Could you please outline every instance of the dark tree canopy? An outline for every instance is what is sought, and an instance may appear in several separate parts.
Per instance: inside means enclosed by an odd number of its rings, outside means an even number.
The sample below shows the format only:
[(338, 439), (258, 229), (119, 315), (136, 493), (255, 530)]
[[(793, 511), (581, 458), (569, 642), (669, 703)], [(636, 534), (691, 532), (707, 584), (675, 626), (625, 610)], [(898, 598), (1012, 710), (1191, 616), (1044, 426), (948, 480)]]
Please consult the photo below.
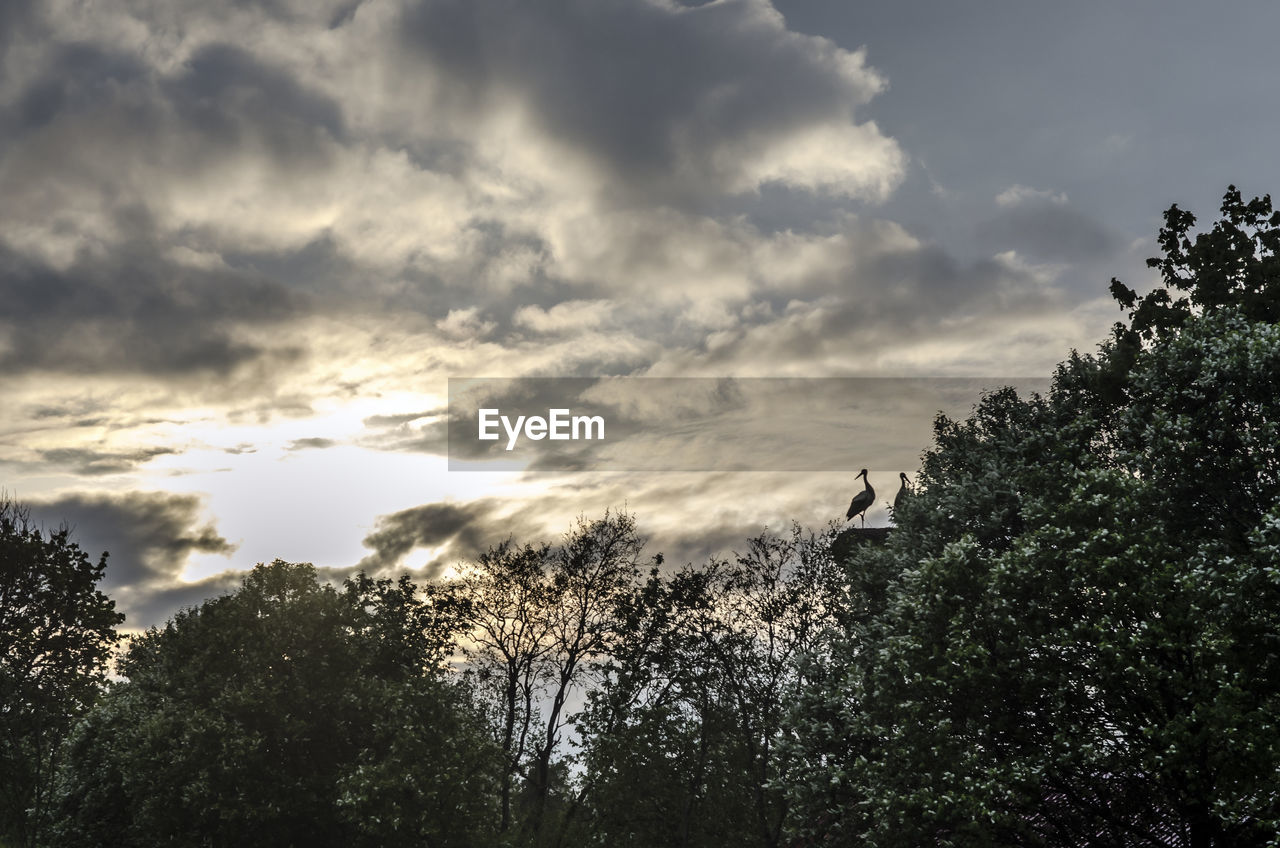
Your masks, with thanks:
[(74, 721), (96, 698), (124, 616), (115, 611), (113, 602), (96, 588), (107, 566), (105, 553), (96, 563), (73, 541), (67, 526), (47, 533), (32, 522), (24, 508), (4, 498), (0, 502), (0, 842), (22, 847), (34, 843), (45, 802), (44, 790), (58, 757), (59, 745)]
[(1129, 331), (1148, 341), (1181, 328), (1194, 317), (1228, 307), (1248, 320), (1273, 323), (1280, 319), (1280, 211), (1273, 210), (1270, 194), (1245, 202), (1236, 187), (1230, 185), (1220, 208), (1221, 216), (1209, 232), (1191, 236), (1197, 217), (1175, 205), (1166, 212), (1158, 242), (1164, 255), (1148, 260), (1148, 266), (1160, 270), (1163, 285), (1141, 297), (1118, 280), (1112, 279), (1111, 292), (1118, 302), (1131, 313)]
[(319, 584), (312, 566), (278, 561), (253, 569), (238, 592), (181, 612), (162, 629), (153, 629), (134, 640), (120, 665), (127, 682), (115, 684), (74, 736), (58, 789), (55, 844), (306, 846), (473, 845), (488, 830), (496, 760), (464, 690), (443, 678), (440, 667), (451, 616), (419, 598), (411, 582), (355, 578), (341, 591)]
[(1280, 326), (1276, 325), (1275, 219), (1267, 200), (1242, 205), (1233, 189), (1214, 232), (1191, 241), (1188, 214), (1170, 209), (1158, 265), (1170, 286), (1190, 294), (1169, 304), (1159, 290), (1140, 302), (1120, 290), (1121, 303), (1135, 307), (1132, 331), (1146, 343), (1106, 345), (1097, 357), (1075, 355), (1060, 367), (1048, 396), (1021, 399), (1010, 389), (988, 395), (964, 422), (940, 418), (914, 496), (895, 517), (898, 527), (886, 547), (860, 549), (846, 562), (851, 601), (831, 654), (834, 668), (793, 713), (806, 775), (793, 786), (800, 829), (816, 844), (845, 844), (863, 838), (877, 845), (1248, 846), (1273, 844), (1280, 827), (1280, 555), (1280, 400), (1273, 385), (1280, 368)]
[(828, 551), (830, 537), (810, 535), (795, 527), (789, 536), (759, 535), (731, 560), (716, 560), (663, 575), (657, 569), (624, 601), (617, 614), (619, 641), (579, 721), (584, 732), (581, 823), (575, 834), (580, 844), (608, 845), (753, 846), (772, 848), (786, 844), (785, 827), (789, 812), (784, 790), (793, 776), (788, 752), (779, 749), (786, 710), (806, 683), (808, 671), (800, 659), (816, 647), (838, 601), (837, 573)]

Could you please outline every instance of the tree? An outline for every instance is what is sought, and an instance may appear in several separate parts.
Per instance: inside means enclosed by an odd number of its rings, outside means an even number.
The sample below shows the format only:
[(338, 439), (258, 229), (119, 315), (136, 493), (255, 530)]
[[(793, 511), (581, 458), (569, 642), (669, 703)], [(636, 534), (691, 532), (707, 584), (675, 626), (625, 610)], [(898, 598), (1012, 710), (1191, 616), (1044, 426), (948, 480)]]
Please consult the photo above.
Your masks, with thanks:
[(507, 832), (514, 823), (513, 801), (518, 788), (523, 788), (526, 805), (519, 838), (531, 844), (543, 839), (547, 807), (556, 786), (555, 756), (569, 721), (564, 710), (571, 697), (585, 686), (598, 661), (611, 651), (617, 640), (616, 608), (638, 579), (637, 560), (643, 544), (636, 531), (635, 518), (626, 512), (608, 512), (592, 522), (581, 518), (558, 546), (503, 543), (491, 549), (461, 575), (455, 589), (467, 614), (470, 670), (494, 703), (495, 736), (504, 753), (506, 765), (501, 793), (500, 829)]
[(94, 564), (71, 538), (68, 526), (46, 533), (32, 522), (26, 509), (6, 499), (0, 501), (0, 840), (20, 847), (34, 844), (45, 807), (48, 782), (57, 763), (60, 744), (78, 716), (93, 703), (105, 678), (107, 665), (118, 638), (116, 628), (125, 618), (97, 587), (106, 568), (106, 553)]
[(846, 564), (851, 600), (840, 634), (828, 648), (833, 670), (810, 688), (793, 715), (803, 776), (791, 787), (801, 834), (815, 843), (840, 844), (860, 838), (878, 845), (1274, 846), (1280, 827), (1280, 518), (1280, 410), (1271, 376), (1280, 372), (1280, 286), (1276, 286), (1276, 219), (1267, 200), (1243, 204), (1232, 188), (1213, 232), (1190, 241), (1191, 216), (1171, 208), (1160, 241), (1166, 257), (1153, 261), (1170, 287), (1190, 293), (1184, 301), (1115, 291), (1133, 320), (1095, 357), (1073, 356), (1059, 368), (1049, 395), (1022, 400), (1010, 389), (987, 395), (965, 422), (939, 418), (915, 496), (897, 516), (897, 528), (884, 548), (859, 548)]
[(1111, 280), (1110, 293), (1128, 313), (1129, 324), (1117, 323), (1099, 358), (1089, 366), (1088, 386), (1109, 406), (1122, 402), (1127, 375), (1143, 345), (1175, 334), (1188, 322), (1226, 307), (1248, 320), (1270, 323), (1280, 320), (1280, 212), (1274, 211), (1270, 195), (1245, 202), (1235, 186), (1229, 186), (1220, 208), (1220, 216), (1209, 232), (1190, 236), (1197, 219), (1193, 214), (1173, 204), (1165, 213), (1158, 240), (1163, 256), (1149, 258), (1146, 265), (1159, 271), (1162, 282), (1143, 296), (1115, 278)]
[(537, 746), (531, 784), (533, 803), (531, 831), (537, 835), (542, 829), (552, 785), (551, 762), (567, 722), (564, 708), (574, 689), (586, 686), (587, 678), (599, 670), (596, 663), (611, 654), (620, 644), (616, 612), (639, 578), (637, 562), (644, 543), (636, 532), (635, 517), (628, 513), (606, 513), (601, 519), (589, 522), (581, 518), (555, 554), (550, 576), (553, 591), (550, 612), (552, 650), (548, 653), (550, 698), (544, 730)]
[(494, 724), (494, 737), (502, 752), (503, 764), (500, 794), (499, 832), (505, 833), (512, 827), (512, 801), (536, 716), (536, 703), (547, 676), (546, 656), (551, 649), (547, 568), (549, 546), (516, 546), (510, 540), (486, 551), (460, 579), (456, 587), (469, 627), (466, 654), (478, 692), (490, 703)]
[(1175, 332), (1196, 316), (1229, 307), (1247, 320), (1268, 323), (1280, 322), (1280, 211), (1274, 211), (1269, 194), (1246, 203), (1235, 186), (1229, 186), (1220, 209), (1220, 218), (1210, 231), (1191, 239), (1190, 232), (1196, 221), (1195, 215), (1172, 205), (1166, 212), (1158, 240), (1164, 256), (1149, 259), (1147, 265), (1160, 271), (1163, 284), (1141, 297), (1114, 277), (1110, 286), (1113, 297), (1129, 311), (1130, 326), (1119, 325), (1118, 336), (1151, 340)]
[[(664, 577), (655, 565), (648, 578), (620, 605), (618, 623), (620, 639), (577, 721), (582, 740), (579, 815), (572, 830), (576, 844), (704, 846), (712, 829), (728, 840), (749, 834), (750, 811), (749, 790), (736, 784), (743, 768), (727, 764), (734, 747), (725, 710), (720, 710), (716, 672), (705, 661), (705, 641), (711, 628), (715, 590), (713, 569), (684, 568)], [(740, 802), (732, 809), (718, 802), (727, 796)], [(741, 791), (718, 792), (727, 785)]]
[(714, 560), (698, 568), (686, 567), (665, 578), (655, 570), (623, 607), (619, 616), (621, 635), (600, 686), (592, 693), (580, 723), (585, 746), (582, 781), (590, 812), (584, 840), (594, 844), (745, 845), (778, 846), (789, 809), (782, 787), (790, 779), (791, 761), (786, 748), (780, 749), (785, 711), (806, 678), (799, 659), (814, 646), (838, 603), (837, 575), (828, 550), (830, 538), (809, 536), (794, 527), (790, 538), (765, 533), (751, 540), (745, 552), (728, 561)]
[(53, 844), (182, 845), (475, 845), (488, 832), (497, 762), (466, 691), (442, 675), (454, 611), (419, 595), (411, 581), (373, 580), (361, 575), (338, 590), (319, 583), (312, 566), (277, 561), (248, 573), (241, 590), (179, 613), (162, 629), (152, 629), (134, 640), (119, 667), (127, 681), (116, 684), (73, 734), (57, 788)]

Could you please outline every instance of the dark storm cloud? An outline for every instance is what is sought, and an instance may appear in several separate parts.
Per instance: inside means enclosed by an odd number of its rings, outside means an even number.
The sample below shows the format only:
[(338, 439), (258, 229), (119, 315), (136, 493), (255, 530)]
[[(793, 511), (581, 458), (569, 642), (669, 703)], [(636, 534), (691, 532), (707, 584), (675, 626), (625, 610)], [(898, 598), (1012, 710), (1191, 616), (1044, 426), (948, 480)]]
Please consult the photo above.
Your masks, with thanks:
[(363, 544), (374, 551), (360, 562), (359, 568), (373, 572), (386, 571), (399, 567), (410, 552), (419, 547), (443, 548), (427, 566), (430, 578), (438, 576), (441, 570), (453, 562), (474, 558), (491, 546), (510, 538), (520, 541), (531, 541), (538, 534), (539, 522), (532, 515), (501, 516), (507, 504), (497, 499), (482, 499), (463, 503), (448, 502), (427, 504), (380, 517), (376, 529), (363, 540)]
[[(705, 339), (693, 355), (702, 365), (725, 371), (739, 367), (744, 363), (772, 363), (839, 362), (843, 373), (874, 373), (876, 354), (938, 339), (947, 329), (968, 322), (990, 320), (1005, 326), (1016, 317), (1037, 316), (1063, 307), (1059, 292), (1029, 270), (997, 259), (963, 262), (935, 244), (881, 252), (857, 263), (852, 250), (847, 265), (835, 266), (835, 279), (819, 278), (806, 283), (812, 293), (805, 299), (789, 299), (786, 292), (762, 293), (762, 301), (773, 308), (744, 315), (738, 326)], [(821, 365), (812, 376), (832, 376), (829, 366)]]
[(61, 114), (85, 110), (94, 106), (104, 97), (110, 97), (113, 87), (130, 85), (147, 77), (148, 68), (135, 57), (88, 43), (75, 43), (54, 50), (44, 74), (31, 83), (17, 100), (15, 111), (19, 131), (35, 130), (45, 126)]
[(247, 127), (269, 142), (276, 155), (287, 156), (310, 144), (309, 136), (313, 128), (321, 128), (335, 139), (342, 140), (347, 132), (341, 109), (334, 100), (307, 89), (285, 71), (270, 66), (246, 51), (229, 45), (215, 44), (200, 50), (187, 63), (182, 73), (161, 83), (161, 92), (176, 107), (178, 116), (186, 123), (203, 133), (215, 144), (236, 145)]
[(113, 255), (103, 258), (84, 255), (66, 269), (55, 269), (0, 246), (0, 294), (5, 308), (0, 313), (0, 327), (9, 342), (0, 352), (0, 366), (10, 373), (28, 371), (113, 372), (176, 376), (197, 373), (225, 374), (239, 365), (259, 358), (293, 360), (301, 353), (295, 349), (270, 349), (234, 338), (235, 326), (280, 322), (302, 313), (303, 303), (299, 296), (261, 276), (179, 266), (160, 257), (154, 243), (122, 245)]
[(241, 587), (245, 573), (237, 570), (223, 572), (201, 580), (188, 583), (174, 582), (140, 587), (117, 600), (117, 606), (126, 613), (125, 627), (139, 629), (161, 625), (181, 609), (199, 606), (204, 601), (234, 592)]
[[(108, 46), (79, 41), (69, 44), (50, 43), (39, 65), (22, 69), (28, 74), (24, 85), (13, 102), (0, 107), (0, 157), (20, 147), (24, 140), (46, 128), (60, 116), (93, 111), (105, 102), (116, 101), (136, 119), (140, 116), (139, 103), (121, 95), (147, 84), (149, 70), (141, 59)], [(72, 166), (84, 164), (70, 162), (58, 154), (43, 155), (38, 149), (18, 174), (10, 177), (11, 183), (30, 185), (33, 177), (46, 180), (64, 179)], [(0, 51), (4, 45), (5, 21), (0, 16)], [(96, 138), (81, 138), (79, 144), (92, 144)], [(0, 173), (6, 163), (0, 158)]]
[(339, 6), (330, 17), (328, 24), (328, 29), (338, 29), (352, 21), (356, 13), (365, 0), (351, 0)]
[(831, 331), (829, 338), (840, 338), (842, 333), (861, 328), (870, 329), (880, 323), (882, 329), (933, 328), (939, 320), (979, 313), (992, 308), (1042, 307), (1049, 304), (1050, 295), (1029, 271), (990, 258), (965, 263), (936, 245), (924, 245), (916, 249), (887, 252), (873, 259), (857, 275), (854, 288), (840, 307), (832, 312), (827, 329)]
[[(360, 441), (366, 446), (381, 450), (416, 452), (440, 455), (445, 454), (448, 448), (448, 408), (443, 407), (431, 410), (391, 415), (376, 415), (364, 419), (363, 424), (369, 434)], [(410, 426), (418, 421), (424, 422), (419, 426)]]
[(81, 548), (95, 557), (104, 550), (110, 554), (103, 586), (141, 588), (175, 582), (184, 568), (191, 553), (231, 554), (236, 547), (218, 533), (214, 524), (201, 522), (201, 503), (199, 497), (158, 492), (129, 492), (122, 494), (73, 494), (49, 501), (31, 503), (32, 514), (49, 526), (70, 525)]
[[(176, 136), (183, 136), (192, 154), (205, 156), (218, 149), (228, 153), (248, 141), (262, 142), (266, 152), (283, 158), (316, 152), (316, 129), (340, 141), (347, 133), (341, 108), (335, 101), (302, 85), (289, 73), (236, 46), (215, 43), (201, 48), (170, 76), (159, 73), (138, 56), (100, 43), (51, 44), (44, 63), (16, 101), (16, 130), (20, 135), (45, 128), (56, 120), (96, 119), (100, 137), (82, 139), (85, 149), (131, 138), (142, 150), (163, 148)], [(104, 130), (119, 134), (119, 138), (101, 137)], [(129, 124), (110, 119), (127, 117)]]
[(741, 178), (739, 158), (725, 152), (767, 143), (817, 123), (849, 120), (853, 107), (870, 99), (880, 81), (827, 41), (788, 32), (780, 16), (765, 2), (731, 2), (684, 10), (664, 3), (615, 0), (553, 0), (534, 4), (517, 0), (423, 0), (412, 5), (404, 18), (403, 37), (411, 48), (447, 77), (448, 89), (440, 96), (456, 108), (481, 110), (515, 91), (547, 134), (575, 150), (588, 153), (636, 192), (657, 188), (685, 196), (734, 185)]
[[(292, 76), (233, 46), (213, 45), (201, 49), (171, 76), (164, 77), (133, 56), (99, 46), (81, 43), (51, 48), (46, 63), (6, 115), (0, 174), (9, 205), (0, 215), (6, 223), (36, 224), (50, 238), (80, 245), (71, 261), (55, 266), (0, 241), (0, 339), (0, 365), (8, 371), (130, 372), (169, 377), (200, 373), (222, 375), (255, 359), (287, 364), (300, 354), (296, 349), (264, 347), (237, 337), (239, 327), (285, 323), (307, 312), (303, 295), (253, 267), (218, 266), (219, 238), (203, 224), (176, 233), (155, 188), (176, 185), (243, 158), (256, 159), (276, 178), (327, 164), (330, 140), (345, 136), (344, 116), (335, 102), (304, 88)], [(298, 264), (296, 278), (314, 269), (302, 258), (281, 257), (267, 272), (283, 272)], [(191, 249), (207, 257), (194, 265), (172, 259), (174, 249)]]
[(84, 476), (97, 476), (126, 473), (133, 470), (158, 456), (175, 454), (179, 451), (169, 448), (158, 447), (149, 449), (122, 452), (110, 451), (100, 451), (78, 448), (60, 448), (41, 451), (41, 465), (68, 467), (73, 473)]
[[(256, 250), (224, 250), (221, 257), (227, 265), (241, 273), (258, 275), (276, 281), (293, 289), (306, 291), (309, 295), (341, 292), (354, 279), (360, 279), (363, 272), (359, 266), (341, 252), (332, 234), (325, 232), (296, 249)], [(359, 304), (347, 302), (344, 307)]]
[(297, 451), (311, 449), (322, 449), (331, 447), (338, 443), (330, 439), (317, 437), (306, 438), (293, 440), (287, 445), (287, 450), (291, 451)]
[(8, 48), (12, 43), (25, 34), (34, 19), (37, 0), (5, 0), (0, 6), (0, 61), (2, 61)]

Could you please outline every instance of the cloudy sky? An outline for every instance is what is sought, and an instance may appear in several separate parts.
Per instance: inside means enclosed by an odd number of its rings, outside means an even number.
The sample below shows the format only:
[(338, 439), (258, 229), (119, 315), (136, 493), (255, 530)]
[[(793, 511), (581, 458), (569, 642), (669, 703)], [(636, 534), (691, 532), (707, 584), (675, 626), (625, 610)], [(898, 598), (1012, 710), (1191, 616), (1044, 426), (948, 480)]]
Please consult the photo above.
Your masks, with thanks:
[[(432, 576), (504, 537), (554, 539), (575, 516), (623, 506), (636, 512), (654, 551), (689, 560), (732, 548), (761, 527), (838, 519), (855, 486), (847, 469), (868, 465), (883, 494), (869, 521), (882, 524), (902, 460), (855, 436), (831, 438), (832, 473), (624, 472), (450, 471), (443, 432), (449, 378), (789, 377), (796, 378), (1044, 377), (1073, 347), (1090, 351), (1120, 315), (1105, 295), (1110, 276), (1144, 288), (1162, 210), (1175, 202), (1209, 220), (1229, 182), (1251, 196), (1279, 187), (1274, 44), (1280, 9), (1270, 4), (943, 2), (848, 3), (837, 0), (246, 0), (5, 0), (0, 12), (0, 482), (50, 526), (69, 521), (87, 550), (111, 552), (107, 588), (138, 627), (233, 584), (242, 570), (277, 557), (347, 572), (357, 567)], [(929, 424), (915, 410), (896, 432), (898, 455), (918, 456)]]

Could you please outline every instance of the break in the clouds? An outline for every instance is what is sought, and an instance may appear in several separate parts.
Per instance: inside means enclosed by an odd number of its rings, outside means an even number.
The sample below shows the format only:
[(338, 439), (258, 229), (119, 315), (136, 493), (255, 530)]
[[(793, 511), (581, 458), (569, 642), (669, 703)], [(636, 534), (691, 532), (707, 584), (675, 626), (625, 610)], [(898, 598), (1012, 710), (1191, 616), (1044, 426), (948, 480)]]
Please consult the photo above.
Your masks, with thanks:
[[(0, 4), (0, 465), (8, 488), (67, 518), (113, 554), (111, 577), (127, 611), (151, 615), (233, 582), (223, 571), (278, 556), (336, 569), (427, 566), (430, 574), (509, 535), (551, 538), (575, 516), (627, 504), (649, 523), (657, 550), (711, 551), (690, 534), (689, 515), (719, 544), (761, 524), (839, 516), (846, 482), (777, 478), (770, 486), (593, 476), (590, 455), (558, 456), (555, 468), (582, 468), (569, 478), (448, 473), (446, 390), (448, 377), (767, 376), (1042, 376), (1073, 347), (1088, 350), (1114, 318), (1103, 282), (1114, 274), (1141, 288), (1159, 209), (1180, 197), (1173, 186), (1133, 186), (1118, 177), (1133, 149), (1152, 149), (1167, 176), (1176, 152), (1153, 145), (1135, 109), (1104, 136), (1124, 140), (1036, 166), (1035, 143), (1056, 150), (1060, 117), (1089, 99), (1036, 88), (1072, 84), (992, 57), (984, 32), (1038, 56), (1056, 31), (1084, 40), (1101, 28), (1053, 26), (1012, 33), (1003, 13), (965, 12), (977, 29), (924, 26), (919, 10), (740, 0), (268, 0), (225, 4), (177, 0), (21, 0)], [(924, 448), (920, 426), (897, 426), (904, 442), (877, 458), (882, 442), (831, 439), (843, 465), (900, 466)], [(1150, 218), (1112, 217), (1102, 184), (1124, 186)], [(1016, 104), (1004, 124), (992, 118), (992, 97)], [(643, 422), (628, 422), (627, 444), (647, 445)]]

